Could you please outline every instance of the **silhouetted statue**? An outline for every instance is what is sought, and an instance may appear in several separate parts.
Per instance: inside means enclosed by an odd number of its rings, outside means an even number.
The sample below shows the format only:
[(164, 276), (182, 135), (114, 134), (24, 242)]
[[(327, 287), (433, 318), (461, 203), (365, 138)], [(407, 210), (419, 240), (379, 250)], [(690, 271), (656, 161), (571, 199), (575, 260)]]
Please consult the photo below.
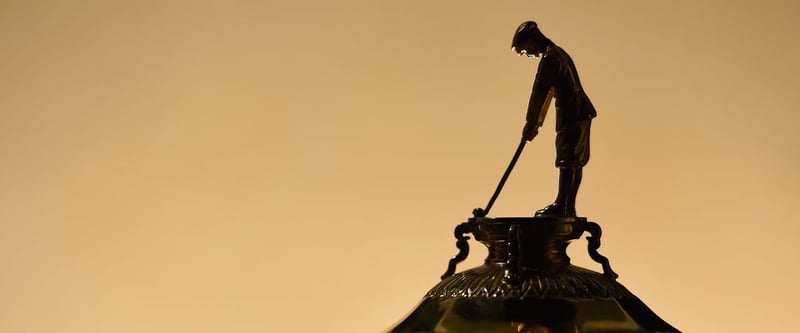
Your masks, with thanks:
[(520, 55), (541, 58), (535, 79), (526, 117), (527, 121), (521, 137), (527, 141), (533, 140), (542, 124), (552, 98), (556, 98), (556, 167), (560, 169), (558, 193), (555, 202), (536, 212), (536, 216), (555, 216), (576, 217), (575, 202), (582, 175), (582, 169), (589, 160), (589, 141), (591, 121), (596, 115), (596, 111), (583, 89), (573, 62), (568, 54), (541, 33), (534, 21), (521, 23), (513, 38), (512, 49)]

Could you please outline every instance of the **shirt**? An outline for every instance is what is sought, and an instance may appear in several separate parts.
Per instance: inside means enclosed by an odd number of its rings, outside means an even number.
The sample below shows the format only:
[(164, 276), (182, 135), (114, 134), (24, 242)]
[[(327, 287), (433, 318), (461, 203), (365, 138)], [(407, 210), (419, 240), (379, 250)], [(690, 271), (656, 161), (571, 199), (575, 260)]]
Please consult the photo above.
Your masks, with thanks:
[(596, 111), (588, 97), (585, 93), (580, 82), (577, 71), (571, 58), (563, 49), (555, 45), (550, 45), (542, 55), (534, 82), (532, 93), (530, 98), (526, 120), (541, 126), (551, 98), (556, 98), (556, 127), (560, 128), (569, 124), (596, 117)]

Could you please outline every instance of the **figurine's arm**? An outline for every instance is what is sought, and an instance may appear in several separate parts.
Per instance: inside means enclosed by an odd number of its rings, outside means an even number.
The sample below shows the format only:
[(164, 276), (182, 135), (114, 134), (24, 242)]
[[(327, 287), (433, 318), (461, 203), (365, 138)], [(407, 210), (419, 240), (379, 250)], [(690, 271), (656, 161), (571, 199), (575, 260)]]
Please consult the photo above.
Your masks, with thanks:
[(553, 96), (554, 90), (553, 91), (554, 81), (553, 68), (556, 64), (552, 62), (553, 57), (544, 56), (540, 61), (528, 106), (526, 118), (526, 124), (523, 133), (523, 139), (530, 141), (538, 134), (538, 128), (542, 126), (546, 113)]
[(529, 102), (526, 121), (541, 126), (553, 95), (553, 84), (554, 86), (552, 71), (555, 64), (551, 61), (554, 57), (550, 56), (546, 56), (540, 61)]

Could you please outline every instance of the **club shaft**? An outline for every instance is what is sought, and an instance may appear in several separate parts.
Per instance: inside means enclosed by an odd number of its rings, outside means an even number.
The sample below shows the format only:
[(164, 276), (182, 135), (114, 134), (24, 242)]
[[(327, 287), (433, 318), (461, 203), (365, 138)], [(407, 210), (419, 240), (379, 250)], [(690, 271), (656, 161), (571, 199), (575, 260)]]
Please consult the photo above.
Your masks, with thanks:
[(511, 160), (496, 189), (491, 198), (486, 206), (485, 210), (484, 210), (487, 216), (489, 212), (500, 193), (503, 187), (515, 165), (520, 156), (527, 141), (522, 139), (519, 144)]

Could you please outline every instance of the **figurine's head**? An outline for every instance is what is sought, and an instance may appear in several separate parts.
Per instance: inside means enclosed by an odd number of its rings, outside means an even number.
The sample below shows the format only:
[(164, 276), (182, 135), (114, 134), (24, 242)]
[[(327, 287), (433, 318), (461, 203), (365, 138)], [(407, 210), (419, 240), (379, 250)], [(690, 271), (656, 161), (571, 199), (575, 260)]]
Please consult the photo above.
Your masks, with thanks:
[(519, 55), (525, 55), (529, 57), (539, 57), (546, 51), (548, 46), (554, 44), (548, 38), (543, 35), (534, 21), (528, 21), (523, 23), (517, 28), (512, 41), (512, 50)]

